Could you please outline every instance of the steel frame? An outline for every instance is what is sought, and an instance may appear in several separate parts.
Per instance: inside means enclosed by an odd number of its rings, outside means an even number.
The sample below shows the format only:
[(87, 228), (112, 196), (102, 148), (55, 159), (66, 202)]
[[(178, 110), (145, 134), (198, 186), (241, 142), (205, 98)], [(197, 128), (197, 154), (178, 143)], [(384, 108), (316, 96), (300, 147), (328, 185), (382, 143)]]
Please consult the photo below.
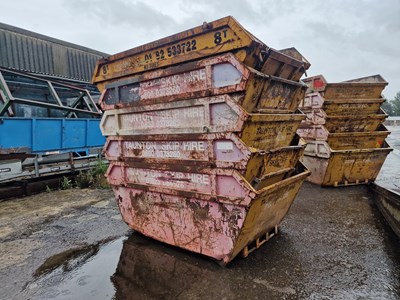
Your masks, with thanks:
[[(10, 117), (15, 116), (14, 104), (22, 104), (41, 107), (58, 110), (66, 112), (65, 117), (68, 118), (77, 118), (77, 113), (81, 113), (95, 117), (101, 117), (101, 112), (96, 105), (88, 90), (79, 88), (66, 84), (48, 80), (35, 76), (30, 75), (20, 72), (8, 70), (9, 69), (0, 68), (0, 117), (5, 116), (6, 112)], [(30, 85), (34, 88), (39, 88), (47, 87), (49, 94), (55, 99), (56, 103), (48, 103), (26, 98), (21, 98), (13, 96), (3, 75), (3, 73), (7, 73), (15, 75), (22, 78), (28, 78), (37, 81), (43, 82), (43, 85)], [(73, 90), (79, 92), (79, 95), (71, 105), (67, 105), (63, 104), (54, 86), (62, 87), (68, 90)], [(26, 83), (20, 82), (13, 82), (13, 83), (21, 86), (26, 85)], [(76, 108), (80, 105), (87, 109)]]

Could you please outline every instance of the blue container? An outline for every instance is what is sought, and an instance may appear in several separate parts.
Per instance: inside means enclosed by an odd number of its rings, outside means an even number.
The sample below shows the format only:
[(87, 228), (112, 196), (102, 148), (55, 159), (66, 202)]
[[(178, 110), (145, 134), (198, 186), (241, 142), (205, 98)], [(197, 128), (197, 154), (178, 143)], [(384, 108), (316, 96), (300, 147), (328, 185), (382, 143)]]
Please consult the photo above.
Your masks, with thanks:
[(105, 142), (105, 138), (103, 137), (99, 128), (100, 119), (73, 119), (51, 118), (19, 118), (0, 118), (0, 153), (26, 153), (47, 154), (50, 152), (82, 152), (89, 153), (89, 148), (98, 147), (102, 147)]

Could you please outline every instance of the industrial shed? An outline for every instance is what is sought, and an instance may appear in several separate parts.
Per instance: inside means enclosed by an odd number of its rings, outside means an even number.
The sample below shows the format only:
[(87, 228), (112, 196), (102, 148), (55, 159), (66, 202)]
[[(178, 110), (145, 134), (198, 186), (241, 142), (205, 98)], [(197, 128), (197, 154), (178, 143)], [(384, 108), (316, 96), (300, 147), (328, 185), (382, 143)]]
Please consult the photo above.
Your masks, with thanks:
[(0, 22), (0, 66), (17, 70), (46, 75), (61, 77), (74, 80), (90, 82), (96, 61), (101, 58), (108, 56), (108, 54), (57, 39), (6, 24)]

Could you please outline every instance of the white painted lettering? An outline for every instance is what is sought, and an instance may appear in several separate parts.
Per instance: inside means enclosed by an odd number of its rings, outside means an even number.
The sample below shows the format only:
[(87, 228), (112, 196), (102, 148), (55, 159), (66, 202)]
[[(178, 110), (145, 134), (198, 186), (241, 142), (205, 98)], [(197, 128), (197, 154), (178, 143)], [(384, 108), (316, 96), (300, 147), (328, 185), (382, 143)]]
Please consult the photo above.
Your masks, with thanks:
[(193, 150), (200, 151), (205, 151), (205, 149), (204, 142), (200, 141), (189, 141), (187, 142), (183, 142), (183, 149), (186, 151), (195, 151)]

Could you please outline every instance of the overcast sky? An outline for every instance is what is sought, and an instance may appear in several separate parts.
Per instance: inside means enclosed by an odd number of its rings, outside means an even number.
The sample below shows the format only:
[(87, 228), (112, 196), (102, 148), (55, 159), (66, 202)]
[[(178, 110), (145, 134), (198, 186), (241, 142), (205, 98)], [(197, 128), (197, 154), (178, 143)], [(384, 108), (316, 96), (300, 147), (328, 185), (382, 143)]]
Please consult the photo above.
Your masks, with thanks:
[(205, 21), (211, 21), (231, 14), (248, 30), (270, 47), (280, 49), (294, 46), (312, 63), (308, 76), (323, 74), (329, 82), (336, 82), (380, 73), (389, 83), (383, 94), (391, 100), (400, 89), (400, 0), (294, 0), (290, 1), (278, 0), (150, 0), (39, 0), (31, 1), (13, 0), (2, 2), (0, 12), (0, 22), (5, 23), (112, 54), (200, 25)]

